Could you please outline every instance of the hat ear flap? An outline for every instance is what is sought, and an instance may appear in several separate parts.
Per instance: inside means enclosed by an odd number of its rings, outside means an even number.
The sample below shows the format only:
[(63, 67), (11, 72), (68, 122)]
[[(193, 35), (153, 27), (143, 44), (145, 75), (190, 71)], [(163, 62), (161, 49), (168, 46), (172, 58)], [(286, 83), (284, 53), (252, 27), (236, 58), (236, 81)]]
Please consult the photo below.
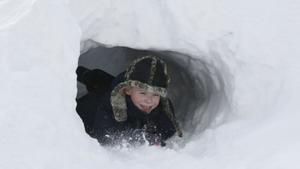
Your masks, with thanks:
[(127, 84), (125, 83), (120, 83), (119, 85), (115, 87), (113, 91), (111, 93), (111, 97), (110, 99), (113, 111), (114, 116), (116, 121), (121, 122), (126, 121), (127, 119), (127, 109), (126, 100), (124, 92), (126, 90)]
[(163, 100), (161, 100), (163, 108), (164, 114), (165, 112), (168, 118), (169, 118), (172, 123), (174, 128), (175, 128), (176, 131), (178, 136), (181, 137), (183, 136), (183, 134), (178, 122), (177, 121), (176, 116), (175, 118), (174, 110), (173, 106), (171, 102), (168, 98), (160, 98)]

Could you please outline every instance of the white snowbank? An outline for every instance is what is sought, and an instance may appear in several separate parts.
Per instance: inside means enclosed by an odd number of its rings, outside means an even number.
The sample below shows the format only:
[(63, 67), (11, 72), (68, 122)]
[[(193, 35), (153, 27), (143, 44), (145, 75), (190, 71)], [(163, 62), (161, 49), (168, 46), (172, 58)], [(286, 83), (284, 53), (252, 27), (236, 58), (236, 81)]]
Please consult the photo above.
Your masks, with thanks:
[[(299, 37), (300, 23), (299, 2), (292, 0), (259, 1), (243, 2), (235, 0), (225, 1), (182, 1), (178, 0), (152, 1), (138, 0), (132, 1), (124, 0), (120, 1), (73, 0), (68, 3), (58, 0), (22, 1), (14, 0), (0, 2), (0, 76), (1, 82), (0, 91), (1, 95), (0, 102), (0, 168), (106, 168), (241, 168), (294, 168), (298, 166), (297, 160), (300, 150), (298, 97), (300, 82), (298, 76), (300, 72), (299, 61)], [(82, 124), (75, 111), (76, 80), (75, 71), (80, 51), (80, 44), (89, 38), (107, 46), (123, 45), (138, 48), (183, 51), (217, 66), (226, 65), (219, 68), (229, 72), (225, 77), (231, 85), (228, 91), (232, 96), (230, 104), (233, 106), (230, 112), (224, 111), (223, 114), (230, 115), (226, 122), (221, 121), (189, 140), (184, 147), (175, 147), (171, 149), (161, 149), (154, 147), (143, 147), (136, 149), (105, 149), (99, 146), (95, 140), (88, 138), (84, 132)]]

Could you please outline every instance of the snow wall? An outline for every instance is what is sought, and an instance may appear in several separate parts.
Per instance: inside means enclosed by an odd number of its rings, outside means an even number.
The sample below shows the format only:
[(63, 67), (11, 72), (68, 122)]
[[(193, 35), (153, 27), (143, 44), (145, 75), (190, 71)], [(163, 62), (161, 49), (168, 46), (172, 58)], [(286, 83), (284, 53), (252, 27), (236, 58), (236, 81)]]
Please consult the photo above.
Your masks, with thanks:
[[(300, 85), (299, 74), (299, 31), (300, 26), (299, 1), (262, 1), (240, 2), (235, 0), (223, 1), (163, 1), (126, 0), (120, 1), (73, 0), (69, 1), (51, 0), (12, 0), (0, 2), (0, 76), (1, 80), (0, 121), (0, 168), (7, 168), (140, 168), (285, 168), (298, 167), (297, 158), (300, 151), (298, 94)], [(75, 111), (77, 90), (75, 70), (78, 64), (80, 54), (101, 47), (110, 47), (123, 46), (143, 50), (154, 50), (166, 54), (165, 58), (174, 68), (174, 72), (178, 71), (191, 80), (183, 84), (190, 90), (188, 84), (193, 84), (194, 95), (191, 91), (186, 92), (184, 101), (188, 106), (178, 107), (187, 137), (183, 139), (173, 138), (170, 142), (170, 146), (164, 149), (146, 146), (134, 149), (119, 148), (105, 149), (84, 133), (83, 125)], [(204, 102), (196, 95), (202, 92), (207, 94)], [(175, 79), (174, 88), (180, 86)], [(111, 62), (114, 60), (104, 59)], [(176, 91), (174, 97), (176, 101)]]

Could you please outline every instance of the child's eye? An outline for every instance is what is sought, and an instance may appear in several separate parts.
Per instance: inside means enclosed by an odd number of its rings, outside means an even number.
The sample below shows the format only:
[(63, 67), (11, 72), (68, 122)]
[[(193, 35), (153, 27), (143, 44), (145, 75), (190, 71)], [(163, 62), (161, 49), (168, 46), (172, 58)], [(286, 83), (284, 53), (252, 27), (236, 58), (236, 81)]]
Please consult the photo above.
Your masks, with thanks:
[(140, 94), (145, 95), (147, 93), (143, 92), (140, 92)]
[(159, 94), (155, 94), (152, 96), (161, 96)]

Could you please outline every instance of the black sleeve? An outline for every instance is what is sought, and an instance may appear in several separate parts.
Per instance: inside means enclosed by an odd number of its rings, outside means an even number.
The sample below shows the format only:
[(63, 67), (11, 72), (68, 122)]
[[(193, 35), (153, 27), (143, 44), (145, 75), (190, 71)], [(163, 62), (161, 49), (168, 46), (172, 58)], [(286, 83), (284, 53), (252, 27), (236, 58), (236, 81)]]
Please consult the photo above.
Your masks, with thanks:
[(104, 145), (109, 144), (113, 142), (115, 138), (114, 132), (115, 133), (116, 133), (118, 128), (119, 129), (120, 129), (117, 123), (113, 118), (111, 113), (110, 112), (107, 107), (109, 101), (110, 100), (106, 98), (108, 94), (108, 93), (105, 94), (101, 96), (90, 93), (78, 99), (77, 100), (77, 105), (76, 110), (78, 114), (82, 120), (83, 121), (86, 133), (93, 138), (97, 139), (100, 144)]
[(97, 109), (97, 105), (95, 101), (93, 100), (97, 97), (90, 94), (88, 94), (76, 100), (77, 102), (76, 110), (77, 112), (84, 124), (85, 130), (91, 137), (94, 137), (94, 132), (93, 128), (94, 120), (95, 113)]
[(105, 145), (111, 144), (115, 139), (115, 134), (117, 131), (117, 122), (114, 121), (111, 116), (107, 111), (103, 110), (98, 110), (95, 116), (94, 125), (93, 123), (95, 133), (95, 137), (98, 141), (100, 144)]

